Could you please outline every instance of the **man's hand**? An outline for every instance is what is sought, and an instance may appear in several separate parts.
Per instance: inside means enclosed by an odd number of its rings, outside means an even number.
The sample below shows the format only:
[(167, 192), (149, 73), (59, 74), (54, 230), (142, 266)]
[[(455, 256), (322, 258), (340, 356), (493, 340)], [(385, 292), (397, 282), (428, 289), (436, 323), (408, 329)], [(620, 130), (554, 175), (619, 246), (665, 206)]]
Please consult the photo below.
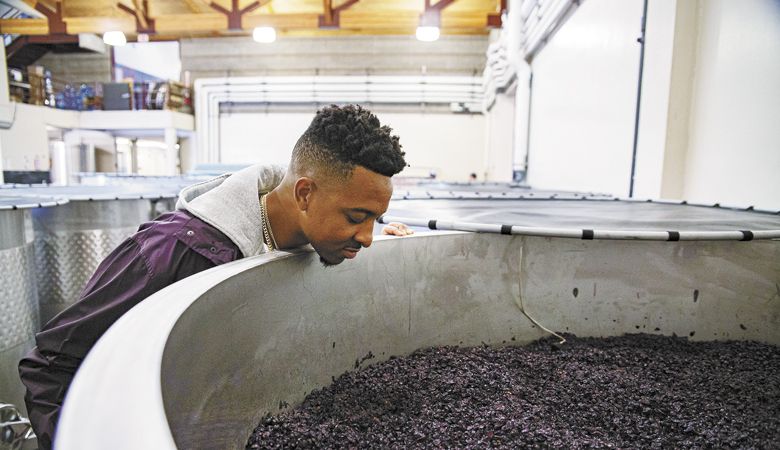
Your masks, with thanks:
[(407, 225), (399, 222), (391, 222), (383, 227), (382, 232), (383, 236), (384, 235), (405, 236), (409, 235), (414, 234), (414, 230), (410, 229)]

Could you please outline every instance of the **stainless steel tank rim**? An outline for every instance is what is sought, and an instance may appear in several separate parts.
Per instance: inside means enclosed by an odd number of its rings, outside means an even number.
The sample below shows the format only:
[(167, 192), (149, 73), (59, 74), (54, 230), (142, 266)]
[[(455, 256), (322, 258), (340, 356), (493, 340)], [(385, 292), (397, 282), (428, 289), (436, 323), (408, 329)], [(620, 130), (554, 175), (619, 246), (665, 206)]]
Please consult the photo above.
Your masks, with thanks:
[(532, 227), (508, 224), (499, 224), (451, 221), (452, 220), (424, 219), (384, 215), (376, 219), (380, 223), (401, 222), (411, 226), (426, 227), (432, 230), (444, 230), (530, 236), (551, 237), (591, 240), (635, 240), (675, 242), (680, 241), (721, 241), (725, 240), (742, 241), (780, 239), (780, 230), (744, 230), (722, 231), (661, 231), (639, 230), (608, 230), (538, 227)]
[[(153, 200), (173, 198), (178, 197), (178, 193), (174, 193), (155, 194), (113, 195), (71, 195), (57, 196), (57, 205), (64, 204), (69, 202), (86, 201), (102, 201), (125, 200)], [(33, 199), (38, 198), (52, 198), (52, 195), (24, 193), (19, 193), (14, 196)]]
[[(58, 199), (51, 201), (45, 201), (29, 203), (21, 203), (10, 205), (0, 205), (0, 210), (14, 210), (29, 209), (59, 206), (69, 203), (69, 199)], [(44, 195), (39, 198), (51, 198), (50, 196), (46, 197)], [(27, 197), (25, 196), (17, 196), (20, 197)], [(36, 196), (31, 198), (37, 198)]]
[(519, 195), (509, 195), (505, 192), (482, 193), (467, 191), (458, 192), (457, 196), (451, 191), (449, 196), (441, 195), (441, 192), (427, 193), (423, 194), (419, 192), (408, 191), (405, 195), (397, 194), (393, 195), (392, 200), (396, 201), (407, 200), (499, 200), (514, 201), (518, 200), (531, 201), (575, 201), (608, 202), (651, 203), (721, 209), (772, 215), (780, 215), (780, 210), (773, 210), (757, 208), (750, 206), (746, 207), (733, 205), (728, 205), (718, 202), (711, 204), (689, 202), (685, 200), (657, 199), (647, 199), (612, 197), (607, 198), (582, 194), (557, 194), (540, 196), (532, 193)]

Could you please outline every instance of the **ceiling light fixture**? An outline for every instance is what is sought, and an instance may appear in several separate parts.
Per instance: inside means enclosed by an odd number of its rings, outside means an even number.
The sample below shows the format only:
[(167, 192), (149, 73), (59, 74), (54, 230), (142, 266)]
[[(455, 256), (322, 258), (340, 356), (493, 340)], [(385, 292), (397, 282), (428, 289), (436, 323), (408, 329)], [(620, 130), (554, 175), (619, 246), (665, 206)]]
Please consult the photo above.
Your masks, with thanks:
[(416, 37), (419, 41), (430, 42), (438, 40), (440, 36), (440, 31), (439, 27), (431, 26), (418, 26), (416, 30)]
[(108, 45), (115, 46), (124, 46), (127, 42), (125, 34), (121, 31), (108, 31), (103, 34), (103, 42)]
[(256, 27), (253, 31), (253, 38), (255, 42), (262, 43), (273, 43), (276, 39), (276, 30), (272, 27)]
[(438, 40), (440, 36), (440, 14), (438, 10), (433, 9), (429, 9), (420, 15), (419, 25), (416, 30), (416, 36), (419, 41), (430, 42)]

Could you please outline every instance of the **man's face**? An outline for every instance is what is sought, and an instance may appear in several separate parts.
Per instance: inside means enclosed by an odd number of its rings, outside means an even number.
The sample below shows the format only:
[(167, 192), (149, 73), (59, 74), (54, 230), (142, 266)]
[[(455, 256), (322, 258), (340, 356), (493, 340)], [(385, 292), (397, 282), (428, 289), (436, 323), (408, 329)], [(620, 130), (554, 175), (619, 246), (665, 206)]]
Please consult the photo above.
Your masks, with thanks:
[(321, 262), (327, 266), (339, 264), (345, 259), (354, 258), (360, 249), (371, 245), (375, 219), (386, 211), (392, 194), (392, 186), (390, 178), (357, 165), (348, 180), (324, 180), (316, 185), (311, 194), (307, 209), (303, 215), (302, 226), (305, 235), (320, 256)]

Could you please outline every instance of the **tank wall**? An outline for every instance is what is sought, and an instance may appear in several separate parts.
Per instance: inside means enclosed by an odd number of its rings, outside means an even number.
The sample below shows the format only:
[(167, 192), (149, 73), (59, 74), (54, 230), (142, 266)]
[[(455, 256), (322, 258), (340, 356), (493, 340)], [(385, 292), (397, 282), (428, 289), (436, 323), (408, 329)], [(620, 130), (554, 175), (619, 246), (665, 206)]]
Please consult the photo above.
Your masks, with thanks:
[(137, 230), (140, 224), (148, 221), (151, 213), (150, 200), (130, 200), (74, 201), (58, 207), (35, 210), (33, 214), (35, 234), (35, 258), (37, 270), (37, 278), (41, 309), (41, 320), (43, 324), (76, 301), (81, 291), (102, 260), (123, 241)]
[(558, 330), (572, 332), (580, 336), (606, 336), (637, 332), (684, 336), (694, 340), (755, 340), (780, 345), (780, 241), (662, 242), (594, 241), (543, 239), (528, 239), (524, 247), (523, 272), (523, 295), (529, 302), (529, 311), (547, 320)]
[(693, 339), (755, 339), (780, 345), (780, 242), (661, 242), (593, 241), (472, 234), (425, 235), (380, 242), (360, 256), (358, 261), (323, 270), (311, 252), (255, 266), (217, 285), (191, 305), (179, 319), (167, 340), (162, 362), (162, 398), (177, 447), (240, 448), (262, 416), (299, 403), (308, 392), (331, 383), (331, 378), (362, 364), (373, 363), (423, 347), (440, 345), (521, 344), (546, 335), (521, 314), (516, 302), (520, 296), (527, 311), (548, 328), (584, 336), (606, 336), (637, 332), (688, 335)]
[(39, 311), (34, 278), (32, 235), (30, 231), (31, 219), (29, 210), (5, 210), (0, 212), (0, 288), (0, 403), (10, 403), (25, 411), (23, 399), (24, 388), (19, 379), (17, 370), (18, 362), (34, 345), (34, 333), (39, 329)]

